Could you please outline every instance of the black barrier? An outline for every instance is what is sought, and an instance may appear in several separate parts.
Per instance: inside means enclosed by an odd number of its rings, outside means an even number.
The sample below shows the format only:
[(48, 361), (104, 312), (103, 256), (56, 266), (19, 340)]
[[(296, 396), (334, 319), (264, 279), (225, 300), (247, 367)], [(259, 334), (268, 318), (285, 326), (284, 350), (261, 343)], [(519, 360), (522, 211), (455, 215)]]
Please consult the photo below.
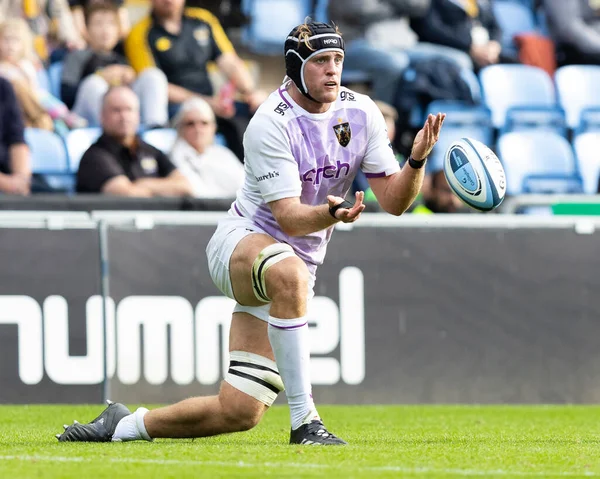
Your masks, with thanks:
[[(335, 232), (325, 264), (318, 273), (312, 343), (314, 395), (322, 403), (528, 403), (597, 402), (600, 398), (592, 378), (600, 367), (597, 339), (600, 335), (600, 318), (598, 235), (579, 235), (568, 229), (491, 229), (357, 228), (350, 232)], [(142, 322), (152, 351), (140, 352), (119, 365), (125, 386), (115, 377), (113, 392), (130, 402), (172, 401), (194, 394), (215, 393), (226, 363), (224, 335), (232, 304), (220, 296), (208, 277), (204, 248), (215, 227), (210, 226), (157, 227), (147, 232), (110, 228), (111, 287), (116, 294), (119, 326), (135, 339)], [(171, 325), (171, 349), (168, 355), (162, 327), (169, 321), (180, 321)]]
[(141, 198), (119, 197), (107, 195), (85, 194), (72, 195), (56, 194), (40, 194), (27, 197), (4, 195), (0, 197), (0, 210), (21, 211), (85, 211), (89, 212), (103, 210), (123, 210), (130, 211), (134, 210), (145, 211), (227, 211), (230, 207), (233, 199), (170, 198)]
[[(571, 228), (434, 228), (418, 227), (362, 227), (334, 233), (325, 264), (319, 269), (311, 315), (311, 364), (317, 403), (597, 403), (600, 399), (595, 379), (600, 363), (597, 340), (600, 335), (599, 233), (578, 234)], [(204, 249), (215, 227), (211, 225), (156, 225), (147, 231), (112, 225), (107, 232), (110, 273), (109, 341), (108, 362), (112, 398), (126, 402), (171, 402), (193, 395), (215, 393), (227, 365), (227, 335), (233, 302), (217, 292), (208, 275)], [(30, 296), (40, 307), (49, 295), (63, 295), (69, 308), (69, 355), (97, 354), (103, 338), (98, 336), (98, 296), (99, 281), (97, 232), (0, 230), (1, 304), (7, 304), (7, 295)], [(93, 385), (71, 385), (84, 378), (98, 380), (98, 361), (70, 359), (70, 369), (55, 371), (61, 352), (45, 350), (45, 377), (33, 386), (26, 385), (18, 372), (15, 326), (0, 326), (2, 372), (0, 378), (0, 402), (85, 402), (101, 400), (101, 380)], [(48, 307), (60, 312), (65, 303), (55, 299)], [(35, 305), (23, 303), (20, 308), (36, 316)], [(32, 382), (37, 370), (22, 376)], [(86, 304), (88, 308), (87, 326), (83, 323)]]
[(0, 403), (39, 403), (98, 402), (101, 396), (102, 367), (101, 357), (102, 351), (97, 348), (88, 351), (88, 338), (93, 344), (99, 332), (98, 328), (88, 328), (85, 320), (98, 326), (100, 280), (98, 231), (94, 229), (47, 230), (43, 229), (0, 229), (0, 375)]

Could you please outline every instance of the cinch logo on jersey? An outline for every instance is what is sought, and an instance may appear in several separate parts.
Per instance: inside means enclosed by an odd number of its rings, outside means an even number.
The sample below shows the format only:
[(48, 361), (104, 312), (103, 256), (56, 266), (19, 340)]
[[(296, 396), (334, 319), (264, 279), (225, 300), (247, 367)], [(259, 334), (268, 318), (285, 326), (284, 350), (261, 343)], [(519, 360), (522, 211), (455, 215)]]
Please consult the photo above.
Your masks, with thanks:
[(343, 163), (338, 160), (335, 165), (329, 165), (322, 167), (310, 169), (301, 175), (303, 181), (312, 183), (316, 185), (320, 184), (322, 179), (337, 179), (341, 176), (347, 176), (350, 170), (350, 163)]
[(257, 177), (255, 177), (256, 181), (259, 182), (270, 179), (279, 177), (279, 172), (275, 170), (268, 173), (268, 174)]
[[(156, 388), (172, 388), (167, 379), (180, 386), (196, 383), (207, 385), (218, 384), (227, 370), (229, 361), (229, 332), (234, 301), (224, 296), (208, 296), (193, 304), (182, 296), (127, 296), (117, 303), (109, 297), (106, 306), (107, 334), (107, 373), (122, 384), (131, 385), (143, 381)], [(86, 355), (72, 355), (69, 350), (70, 337), (69, 305), (63, 296), (55, 295), (47, 297), (41, 306), (33, 297), (22, 295), (0, 295), (0, 324), (16, 324), (18, 328), (18, 357), (14, 356), (14, 363), (2, 365), (8, 372), (18, 368), (20, 382), (32, 386), (39, 384), (46, 376), (57, 385), (90, 385), (102, 383), (104, 367), (104, 338), (102, 296), (91, 296), (86, 303), (85, 326)], [(361, 384), (365, 379), (364, 275), (357, 267), (346, 267), (339, 272), (339, 307), (333, 299), (323, 296), (313, 298), (308, 312), (311, 353), (319, 357), (311, 357), (312, 382), (316, 385)]]

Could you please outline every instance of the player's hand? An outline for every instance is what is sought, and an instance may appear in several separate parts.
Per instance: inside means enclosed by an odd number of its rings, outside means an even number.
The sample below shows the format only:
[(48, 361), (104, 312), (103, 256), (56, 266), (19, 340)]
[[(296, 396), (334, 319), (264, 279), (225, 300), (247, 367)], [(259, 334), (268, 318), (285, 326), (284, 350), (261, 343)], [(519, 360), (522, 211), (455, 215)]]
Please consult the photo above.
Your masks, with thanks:
[(427, 158), (439, 138), (439, 136), (446, 114), (438, 113), (437, 115), (429, 114), (424, 126), (417, 134), (413, 143), (411, 154), (412, 158), (417, 161), (422, 161)]
[[(342, 222), (347, 223), (355, 222), (367, 206), (363, 204), (364, 196), (364, 192), (359, 191), (355, 193), (356, 200), (352, 208), (340, 208), (335, 213), (335, 217)], [(343, 198), (331, 195), (327, 196), (328, 203), (330, 208), (343, 202)]]

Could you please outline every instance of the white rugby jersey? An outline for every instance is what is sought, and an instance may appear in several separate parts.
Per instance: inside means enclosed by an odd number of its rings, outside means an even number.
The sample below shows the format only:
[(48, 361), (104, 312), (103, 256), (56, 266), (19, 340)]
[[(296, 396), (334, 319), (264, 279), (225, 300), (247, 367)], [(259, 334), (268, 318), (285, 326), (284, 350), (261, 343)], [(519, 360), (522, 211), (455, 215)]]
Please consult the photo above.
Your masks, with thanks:
[(280, 228), (267, 203), (289, 197), (299, 197), (301, 203), (314, 206), (327, 204), (327, 195), (346, 197), (359, 168), (369, 177), (379, 177), (391, 175), (399, 170), (399, 165), (393, 153), (387, 134), (384, 118), (377, 106), (369, 97), (341, 87), (337, 100), (327, 112), (317, 114), (309, 113), (294, 102), (286, 90), (286, 85), (282, 85), (278, 90), (274, 91), (260, 107), (250, 122), (244, 136), (245, 165), (246, 177), (245, 182), (230, 210), (230, 214), (244, 217), (251, 220), (277, 240), (291, 245), (298, 256), (310, 266), (320, 265), (323, 261), (333, 227), (300, 237), (287, 236)]

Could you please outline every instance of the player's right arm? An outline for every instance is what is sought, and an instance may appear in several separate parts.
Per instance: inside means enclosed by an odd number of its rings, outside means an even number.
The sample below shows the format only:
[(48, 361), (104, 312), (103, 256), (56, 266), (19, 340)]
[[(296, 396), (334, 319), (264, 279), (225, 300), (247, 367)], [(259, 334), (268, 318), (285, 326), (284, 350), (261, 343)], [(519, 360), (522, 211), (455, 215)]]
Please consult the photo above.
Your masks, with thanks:
[(362, 202), (362, 194), (358, 196), (354, 208), (337, 210), (335, 219), (329, 212), (329, 207), (342, 202), (342, 198), (330, 196), (327, 204), (314, 206), (302, 204), (300, 200), (302, 189), (298, 165), (292, 153), (288, 136), (282, 124), (262, 113), (253, 118), (244, 135), (244, 146), (247, 174), (252, 175), (264, 200), (269, 206), (282, 231), (289, 236), (302, 236), (328, 228), (339, 221), (350, 222), (355, 221), (364, 209)]
[(340, 221), (347, 223), (356, 221), (365, 208), (363, 202), (364, 192), (356, 192), (356, 203), (349, 209), (341, 208), (335, 212), (335, 219), (329, 212), (329, 208), (345, 201), (341, 197), (329, 196), (327, 205), (311, 206), (302, 204), (299, 197), (290, 198), (286, 198), (269, 203), (270, 208), (283, 231), (290, 236), (302, 236), (325, 229)]

